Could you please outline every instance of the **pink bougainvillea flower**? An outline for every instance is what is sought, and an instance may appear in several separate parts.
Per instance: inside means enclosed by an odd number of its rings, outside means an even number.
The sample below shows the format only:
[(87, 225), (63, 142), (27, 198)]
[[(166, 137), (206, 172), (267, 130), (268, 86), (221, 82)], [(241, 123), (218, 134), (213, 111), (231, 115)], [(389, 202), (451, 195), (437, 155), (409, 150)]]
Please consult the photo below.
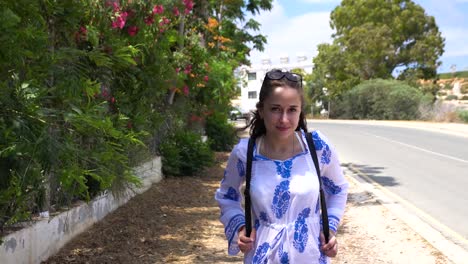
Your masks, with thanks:
[(153, 9), (153, 14), (162, 14), (164, 11), (164, 7), (161, 5), (155, 5)]
[(186, 8), (192, 10), (194, 5), (193, 0), (183, 0), (184, 4)]
[(193, 2), (192, 0), (183, 0), (185, 7), (185, 12), (184, 10), (185, 14), (191, 13), (190, 12), (193, 8), (194, 3)]
[(82, 34), (86, 35), (87, 34), (87, 30), (85, 26), (81, 26), (79, 32)]
[(183, 88), (183, 92), (187, 97), (189, 94), (189, 88), (186, 84)]
[(87, 39), (87, 30), (85, 26), (81, 26), (77, 32), (75, 34), (75, 40), (76, 42), (80, 42)]
[(147, 17), (144, 19), (144, 22), (148, 25), (150, 25), (154, 23), (154, 19), (153, 15), (151, 15)]
[(170, 24), (171, 20), (166, 17), (163, 17), (161, 23), (160, 21), (160, 25), (164, 26), (165, 25)]
[(107, 90), (102, 90), (101, 95), (102, 97), (108, 99), (106, 98), (110, 95), (109, 94)]
[(190, 74), (190, 73), (192, 69), (192, 65), (190, 64), (186, 66), (184, 70), (185, 75), (186, 74)]
[(116, 2), (111, 3), (113, 4), (113, 8), (114, 12), (119, 12), (120, 11), (120, 7), (118, 2), (114, 1)]
[(127, 12), (122, 12), (112, 23), (112, 28), (118, 28), (122, 29), (125, 25), (128, 14)]
[(190, 118), (191, 121), (193, 122), (197, 122), (202, 120), (202, 118), (194, 114), (192, 114)]
[(206, 74), (204, 77), (204, 81), (207, 82), (209, 81), (209, 78)]
[(179, 67), (175, 69), (177, 74), (180, 72), (180, 68)]
[(178, 8), (176, 7), (174, 7), (173, 11), (175, 17), (176, 15), (176, 17), (180, 15), (180, 12)]
[(137, 26), (130, 26), (127, 31), (130, 36), (135, 36), (138, 32), (139, 30)]

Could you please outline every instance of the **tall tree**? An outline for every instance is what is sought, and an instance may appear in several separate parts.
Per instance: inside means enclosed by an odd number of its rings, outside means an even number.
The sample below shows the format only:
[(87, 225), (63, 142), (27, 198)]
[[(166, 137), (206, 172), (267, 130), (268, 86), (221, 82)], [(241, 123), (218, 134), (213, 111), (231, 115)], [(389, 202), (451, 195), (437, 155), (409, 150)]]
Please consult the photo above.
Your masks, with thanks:
[(324, 45), (319, 48), (319, 54), (314, 60), (315, 70), (329, 75), (325, 80), (328, 84), (333, 81), (338, 82), (343, 85), (333, 84), (329, 88), (334, 89), (333, 94), (348, 89), (359, 80), (366, 80), (376, 78), (390, 78), (396, 72), (401, 70), (401, 78), (413, 77), (428, 79), (435, 77), (437, 67), (441, 64), (438, 60), (444, 51), (444, 40), (433, 17), (426, 14), (423, 8), (411, 0), (343, 0), (340, 5), (331, 12), (331, 27), (335, 30), (333, 43), (329, 45)]

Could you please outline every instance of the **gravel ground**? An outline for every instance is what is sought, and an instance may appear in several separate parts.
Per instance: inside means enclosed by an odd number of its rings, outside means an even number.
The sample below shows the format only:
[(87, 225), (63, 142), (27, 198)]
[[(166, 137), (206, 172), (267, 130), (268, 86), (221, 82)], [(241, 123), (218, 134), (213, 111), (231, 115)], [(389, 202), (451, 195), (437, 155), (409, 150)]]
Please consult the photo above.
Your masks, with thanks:
[[(219, 210), (213, 198), (226, 165), (228, 153), (216, 153), (217, 163), (196, 177), (175, 177), (166, 178), (159, 183), (154, 185), (146, 192), (137, 196), (69, 243), (57, 254), (44, 262), (49, 264), (60, 263), (241, 263), (241, 256), (227, 256), (227, 243), (224, 238), (223, 226), (218, 222)], [(338, 235), (339, 243), (339, 256), (332, 262), (339, 263), (450, 263), (447, 259), (401, 221), (395, 217), (370, 194), (365, 191), (350, 177), (350, 191), (346, 213)]]
[[(214, 193), (222, 177), (229, 152), (216, 153), (216, 164), (197, 176), (191, 177), (169, 177), (154, 185), (145, 193), (138, 195), (88, 230), (68, 243), (60, 252), (43, 263), (53, 264), (58, 263), (207, 263), (242, 263), (242, 256), (228, 256), (223, 227), (218, 220), (219, 210), (214, 199)], [(339, 253), (332, 263), (397, 263), (440, 264), (451, 263), (448, 259), (381, 204), (378, 199), (368, 192), (353, 178), (347, 176), (350, 184), (347, 208), (338, 233)]]

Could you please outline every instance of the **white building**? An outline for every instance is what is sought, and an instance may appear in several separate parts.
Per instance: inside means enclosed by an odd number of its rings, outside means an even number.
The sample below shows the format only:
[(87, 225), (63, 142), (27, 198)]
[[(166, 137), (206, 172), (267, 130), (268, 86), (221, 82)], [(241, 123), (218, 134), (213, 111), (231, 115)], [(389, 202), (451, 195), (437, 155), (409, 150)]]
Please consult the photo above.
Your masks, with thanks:
[(265, 75), (269, 70), (276, 69), (287, 70), (289, 71), (293, 69), (300, 69), (309, 74), (312, 72), (313, 65), (311, 61), (308, 61), (306, 56), (302, 55), (298, 55), (295, 62), (291, 62), (289, 57), (286, 54), (279, 57), (279, 64), (272, 64), (271, 59), (266, 57), (261, 60), (261, 64), (254, 64), (251, 66), (242, 66), (238, 69), (240, 78), (241, 94), (240, 98), (232, 101), (233, 106), (239, 108), (242, 113), (249, 112), (256, 109), (256, 103), (258, 102), (260, 89)]

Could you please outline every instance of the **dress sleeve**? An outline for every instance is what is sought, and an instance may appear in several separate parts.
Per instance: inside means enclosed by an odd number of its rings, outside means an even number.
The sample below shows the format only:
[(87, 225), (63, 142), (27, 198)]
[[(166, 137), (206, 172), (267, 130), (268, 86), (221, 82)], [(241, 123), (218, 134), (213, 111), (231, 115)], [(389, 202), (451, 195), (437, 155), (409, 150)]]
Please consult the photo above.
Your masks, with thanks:
[(321, 168), (321, 177), (323, 186), (325, 193), (325, 198), (327, 205), (329, 224), (330, 229), (336, 232), (344, 212), (347, 200), (348, 188), (348, 182), (344, 176), (337, 152), (326, 137), (320, 132), (317, 131), (313, 133), (314, 143), (319, 151), (317, 152)]
[(241, 204), (241, 201), (243, 197), (241, 193), (241, 186), (245, 180), (246, 156), (246, 144), (245, 139), (241, 139), (241, 141), (236, 145), (231, 153), (219, 188), (215, 194), (215, 198), (221, 210), (220, 220), (225, 228), (225, 234), (228, 241), (228, 252), (231, 256), (237, 254), (240, 250), (237, 243), (238, 237), (238, 232), (239, 228), (245, 225), (245, 219), (244, 210)]

